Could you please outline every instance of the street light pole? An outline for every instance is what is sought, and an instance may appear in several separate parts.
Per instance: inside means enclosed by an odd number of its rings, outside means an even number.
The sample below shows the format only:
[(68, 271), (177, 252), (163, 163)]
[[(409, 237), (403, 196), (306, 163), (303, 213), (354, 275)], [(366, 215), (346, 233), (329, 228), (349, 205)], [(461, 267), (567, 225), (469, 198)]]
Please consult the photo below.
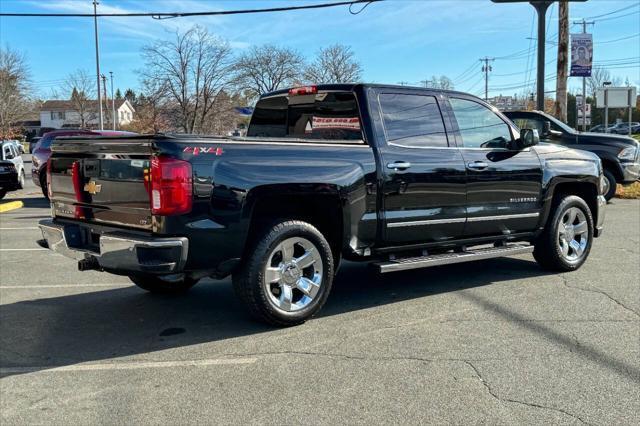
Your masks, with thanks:
[(93, 0), (94, 12), (94, 23), (95, 43), (96, 65), (97, 91), (97, 101), (99, 108), (99, 124), (100, 130), (104, 130), (103, 121), (103, 113), (101, 101), (100, 73), (99, 56), (98, 28), (97, 17), (97, 10), (98, 0)]
[(111, 87), (112, 108), (112, 109), (113, 129), (115, 132), (116, 128), (116, 120), (115, 107), (115, 103), (113, 87), (113, 72), (109, 70)]

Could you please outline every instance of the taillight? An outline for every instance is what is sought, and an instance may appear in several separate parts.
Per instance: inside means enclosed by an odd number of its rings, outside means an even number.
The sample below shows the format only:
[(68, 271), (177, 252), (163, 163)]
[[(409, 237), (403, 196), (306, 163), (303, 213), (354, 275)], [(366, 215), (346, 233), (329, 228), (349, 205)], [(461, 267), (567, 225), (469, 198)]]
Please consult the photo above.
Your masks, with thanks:
[(151, 162), (150, 196), (152, 214), (159, 215), (176, 215), (190, 212), (192, 207), (192, 171), (191, 164), (185, 161), (166, 157), (154, 157)]
[(290, 96), (302, 95), (317, 94), (317, 86), (313, 85), (309, 86), (307, 86), (292, 88), (288, 92)]
[(52, 189), (51, 184), (52, 180), (51, 175), (51, 159), (50, 157), (47, 161), (46, 170), (46, 175), (47, 193), (50, 200), (52, 196)]

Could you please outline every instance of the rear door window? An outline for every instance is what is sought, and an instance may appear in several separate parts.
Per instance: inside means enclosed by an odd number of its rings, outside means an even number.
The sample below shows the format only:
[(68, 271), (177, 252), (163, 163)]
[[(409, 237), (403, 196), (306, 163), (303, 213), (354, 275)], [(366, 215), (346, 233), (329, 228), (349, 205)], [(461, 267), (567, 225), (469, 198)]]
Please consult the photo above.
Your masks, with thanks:
[(394, 94), (384, 93), (379, 95), (379, 100), (387, 141), (392, 144), (411, 147), (447, 147), (448, 143), (442, 116), (435, 97), (426, 95), (402, 94)]
[(316, 140), (340, 140), (363, 141), (359, 111), (355, 96), (352, 92), (321, 92), (316, 94), (300, 95), (280, 95), (262, 99), (256, 105), (247, 134), (248, 137), (294, 138)]

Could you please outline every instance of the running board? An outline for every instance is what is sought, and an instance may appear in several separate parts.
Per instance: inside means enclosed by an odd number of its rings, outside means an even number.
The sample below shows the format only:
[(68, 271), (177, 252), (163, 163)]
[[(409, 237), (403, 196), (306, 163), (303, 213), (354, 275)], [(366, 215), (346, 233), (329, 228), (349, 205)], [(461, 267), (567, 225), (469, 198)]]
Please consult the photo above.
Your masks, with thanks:
[(480, 260), (524, 254), (533, 252), (533, 245), (513, 244), (501, 247), (493, 247), (467, 250), (462, 252), (454, 253), (447, 253), (428, 256), (398, 259), (374, 264), (379, 273), (383, 273), (415, 269)]

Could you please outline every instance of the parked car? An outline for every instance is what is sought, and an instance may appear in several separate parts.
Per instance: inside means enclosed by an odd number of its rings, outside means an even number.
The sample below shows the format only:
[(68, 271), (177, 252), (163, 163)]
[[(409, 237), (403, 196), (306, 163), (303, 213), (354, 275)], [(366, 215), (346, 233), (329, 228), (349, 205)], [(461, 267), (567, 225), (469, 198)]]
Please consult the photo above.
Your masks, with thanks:
[(628, 185), (637, 181), (640, 176), (640, 143), (631, 137), (618, 135), (586, 132), (578, 132), (551, 115), (538, 111), (512, 111), (504, 113), (519, 127), (524, 128), (536, 128), (540, 135), (541, 141), (553, 143), (576, 149), (588, 151), (597, 155), (601, 160), (604, 168), (605, 188), (605, 199), (610, 200), (615, 194), (616, 184)]
[(0, 161), (0, 200), (5, 196), (7, 192), (24, 188), (25, 178), (24, 163), (17, 147), (12, 141), (4, 141), (0, 143), (1, 156)]
[(33, 153), (34, 150), (37, 143), (41, 138), (42, 137), (33, 137), (29, 142), (29, 153)]
[[(611, 133), (623, 135), (628, 135), (629, 133), (629, 122), (622, 122), (614, 125), (609, 129), (609, 133)], [(636, 122), (631, 122), (631, 126), (632, 132), (630, 133), (636, 133), (638, 132), (638, 128), (640, 128), (640, 123)], [(635, 132), (634, 131), (635, 128)]]
[(86, 137), (97, 136), (124, 136), (133, 135), (135, 133), (119, 131), (97, 131), (77, 129), (64, 129), (62, 130), (56, 130), (45, 133), (35, 146), (32, 152), (32, 173), (31, 178), (35, 185), (41, 187), (43, 195), (48, 199), (48, 194), (46, 178), (46, 172), (47, 162), (51, 153), (51, 145), (54, 140), (59, 137), (63, 137), (82, 136)]
[(23, 154), (24, 152), (24, 148), (21, 142), (17, 140), (13, 139), (11, 140), (4, 140), (0, 141), (1, 144), (7, 143), (12, 144), (16, 149), (19, 154)]
[(186, 291), (202, 278), (232, 275), (235, 290), (250, 312), (261, 320), (278, 325), (299, 324), (318, 312), (329, 296), (333, 279), (341, 259), (372, 262), (381, 273), (529, 253), (545, 268), (558, 271), (574, 271), (586, 261), (594, 238), (602, 234), (605, 204), (601, 163), (595, 154), (550, 144), (540, 144), (533, 129), (520, 130), (488, 103), (465, 93), (393, 86), (336, 84), (296, 88), (265, 94), (258, 100), (246, 137), (156, 136), (57, 140), (53, 147), (49, 175), (53, 219), (39, 222), (44, 238), (41, 245), (78, 260), (79, 270), (100, 270), (128, 276), (138, 286), (150, 292), (177, 293)]

